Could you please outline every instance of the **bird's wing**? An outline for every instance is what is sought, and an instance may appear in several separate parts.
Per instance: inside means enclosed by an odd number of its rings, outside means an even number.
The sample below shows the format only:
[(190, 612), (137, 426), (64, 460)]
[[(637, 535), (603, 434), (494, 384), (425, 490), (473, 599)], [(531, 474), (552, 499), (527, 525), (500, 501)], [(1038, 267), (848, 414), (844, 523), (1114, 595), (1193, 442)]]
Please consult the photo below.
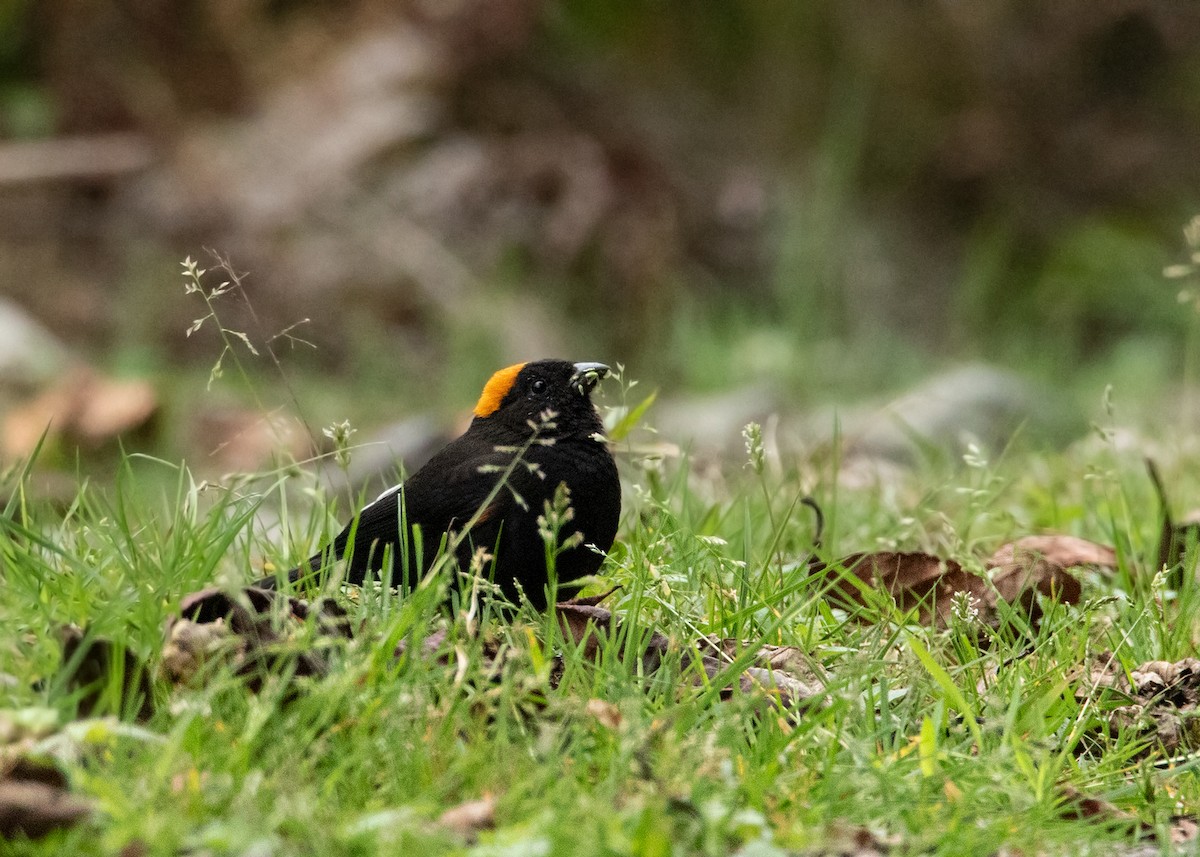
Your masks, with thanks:
[[(515, 497), (530, 490), (529, 482), (533, 475), (520, 463), (510, 472), (506, 485), (498, 486), (512, 461), (512, 454), (497, 452), (490, 447), (472, 456), (470, 446), (452, 444), (400, 485), (387, 490), (360, 511), (335, 539), (332, 548), (336, 557), (346, 556), (352, 535), (354, 543), (353, 557), (347, 568), (347, 581), (360, 584), (371, 565), (376, 565), (385, 545), (397, 546), (400, 541), (401, 501), (408, 526), (419, 526), (422, 534), (423, 550), (422, 565), (431, 560), (444, 532), (461, 529), (474, 519), (470, 540), (477, 546), (493, 547), (503, 522), (516, 505)], [(312, 560), (319, 564), (321, 559), (319, 555)]]
[[(501, 521), (513, 504), (513, 491), (502, 485), (498, 487), (511, 461), (511, 453), (498, 453), (490, 449), (485, 453), (461, 460), (449, 466), (423, 467), (404, 484), (403, 492), (410, 522), (421, 526), (425, 533), (439, 533), (451, 529), (459, 530), (476, 517), (475, 527)], [(525, 481), (524, 475), (514, 470), (507, 481), (516, 488)]]

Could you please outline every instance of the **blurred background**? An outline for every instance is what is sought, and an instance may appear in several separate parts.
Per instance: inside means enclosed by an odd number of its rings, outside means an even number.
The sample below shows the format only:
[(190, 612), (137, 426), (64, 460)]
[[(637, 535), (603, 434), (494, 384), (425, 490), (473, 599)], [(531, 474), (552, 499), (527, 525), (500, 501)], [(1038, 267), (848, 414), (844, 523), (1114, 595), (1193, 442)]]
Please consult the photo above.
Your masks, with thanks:
[[(0, 377), (7, 459), (29, 452), (52, 417), (45, 455), (71, 461), (72, 441), (97, 450), (122, 433), (129, 444), (212, 458), (214, 468), (258, 467), (298, 413), (297, 452), (329, 422), (346, 418), (368, 429), (426, 413), (439, 425), (468, 406), (493, 368), (549, 354), (624, 364), (627, 374), (663, 391), (660, 422), (710, 434), (713, 446), (730, 443), (746, 420), (791, 412), (797, 443), (830, 432), (836, 403), (860, 440), (880, 429), (880, 402), (899, 402), (901, 431), (877, 442), (900, 445), (914, 424), (955, 437), (1032, 424), (1065, 438), (1099, 408), (1105, 384), (1157, 418), (1185, 397), (1196, 340), (1196, 309), (1178, 296), (1189, 287), (1189, 248), (1181, 229), (1200, 208), (1200, 4), (1159, 0), (955, 2), (623, 0), (6, 0), (0, 6)], [(209, 309), (180, 274), (185, 256), (216, 269), (224, 257), (242, 285), (212, 301), (218, 317), (184, 335)], [(219, 327), (247, 335), (257, 357), (236, 337), (210, 392), (209, 373), (223, 347)], [(253, 439), (262, 420), (274, 421), (270, 437)], [(210, 270), (208, 288), (231, 277)]]

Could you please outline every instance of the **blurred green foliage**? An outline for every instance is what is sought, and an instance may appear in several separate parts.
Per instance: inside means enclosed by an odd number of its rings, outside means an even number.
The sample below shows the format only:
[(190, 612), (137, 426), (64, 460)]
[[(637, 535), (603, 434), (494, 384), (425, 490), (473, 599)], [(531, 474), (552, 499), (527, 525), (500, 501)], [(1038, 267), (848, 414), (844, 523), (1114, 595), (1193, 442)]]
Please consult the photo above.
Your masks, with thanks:
[[(613, 182), (616, 194), (648, 189), (650, 215), (664, 198), (671, 206), (664, 258), (676, 266), (617, 282), (600, 246), (557, 268), (523, 245), (479, 276), (489, 293), (459, 314), (395, 316), (360, 307), (328, 320), (334, 344), (312, 359), (383, 390), (436, 370), (441, 382), (467, 391), (511, 349), (484, 323), (491, 295), (544, 298), (579, 351), (651, 366), (664, 382), (709, 389), (774, 376), (801, 394), (853, 393), (906, 382), (936, 362), (985, 357), (1053, 375), (1127, 354), (1134, 342), (1163, 357), (1158, 369), (1179, 371), (1191, 322), (1160, 270), (1181, 255), (1177, 227), (1200, 207), (1200, 168), (1192, 145), (1200, 119), (1200, 44), (1189, 12), (1181, 7), (1097, 7), (1075, 0), (1053, 6), (1018, 0), (983, 7), (966, 4), (669, 0), (565, 0), (541, 6), (536, 38), (499, 62), (479, 65), (469, 75), (496, 76), (520, 102), (487, 132), (517, 135), (545, 119), (597, 142), (618, 173), (626, 150), (651, 176)], [(96, 15), (98, 31), (120, 32), (145, 97), (130, 111), (124, 88), (108, 79), (105, 94), (117, 103), (94, 111), (104, 121), (177, 123), (187, 104), (234, 112), (205, 88), (188, 100), (194, 78), (225, 72), (249, 91), (271, 76), (250, 64), (277, 46), (229, 44), (228, 32), (279, 33), (304, 16), (341, 15), (325, 0), (240, 6), (258, 28), (233, 28), (202, 3), (185, 3), (188, 18), (136, 10)], [(48, 84), (45, 26), (34, 26), (34, 0), (0, 3), (0, 138), (41, 135), (57, 127), (69, 98)], [(724, 174), (740, 169), (762, 181), (762, 222), (734, 223), (762, 247), (723, 266), (710, 232)], [(118, 349), (143, 356), (162, 319), (137, 313), (148, 291), (130, 253), (124, 290), (108, 341)], [(195, 35), (194, 70), (171, 47), (182, 31)], [(78, 103), (95, 101), (85, 62), (73, 92)], [(282, 48), (271, 73), (303, 64)], [(338, 331), (353, 328), (355, 341), (341, 344)], [(348, 41), (349, 31), (312, 29)]]
[(32, 0), (6, 0), (0, 7), (0, 75), (5, 79), (16, 77), (27, 77), (31, 74), (30, 59), (32, 48), (32, 16), (33, 4)]
[[(734, 138), (774, 173), (769, 299), (735, 314), (720, 300), (710, 314), (692, 304), (673, 322), (667, 348), (681, 370), (721, 362), (703, 357), (713, 342), (791, 337), (811, 365), (831, 341), (855, 368), (854, 376), (882, 380), (922, 361), (899, 356), (909, 350), (939, 357), (970, 356), (1010, 362), (1053, 376), (1116, 355), (1132, 340), (1174, 354), (1168, 368), (1179, 371), (1189, 319), (1160, 271), (1180, 254), (1177, 229), (1200, 205), (1200, 175), (1188, 150), (1200, 117), (1200, 46), (1186, 9), (1095, 8), (1072, 2), (1054, 9), (1017, 1), (974, 10), (929, 4), (743, 3), (571, 0), (555, 6), (548, 29), (559, 60), (588, 54), (632, 88), (677, 89), (704, 101), (723, 121), (704, 132), (728, 144)], [(817, 368), (837, 380), (842, 363), (834, 359)]]
[(0, 139), (41, 136), (50, 133), (54, 126), (54, 112), (51, 98), (38, 79), (33, 20), (35, 3), (31, 0), (4, 0), (0, 5)]

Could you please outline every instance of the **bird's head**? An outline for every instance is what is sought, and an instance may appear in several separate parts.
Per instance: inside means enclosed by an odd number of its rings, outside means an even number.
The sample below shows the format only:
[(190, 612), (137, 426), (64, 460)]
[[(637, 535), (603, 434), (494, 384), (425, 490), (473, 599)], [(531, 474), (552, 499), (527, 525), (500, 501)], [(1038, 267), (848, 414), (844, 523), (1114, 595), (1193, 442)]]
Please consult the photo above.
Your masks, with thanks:
[(509, 366), (494, 373), (485, 386), (474, 410), (475, 420), (500, 424), (527, 433), (529, 424), (540, 425), (546, 412), (553, 412), (554, 429), (542, 429), (545, 436), (581, 435), (588, 436), (604, 430), (589, 396), (597, 383), (609, 373), (609, 367), (601, 363), (589, 362), (574, 363), (560, 360), (540, 360)]

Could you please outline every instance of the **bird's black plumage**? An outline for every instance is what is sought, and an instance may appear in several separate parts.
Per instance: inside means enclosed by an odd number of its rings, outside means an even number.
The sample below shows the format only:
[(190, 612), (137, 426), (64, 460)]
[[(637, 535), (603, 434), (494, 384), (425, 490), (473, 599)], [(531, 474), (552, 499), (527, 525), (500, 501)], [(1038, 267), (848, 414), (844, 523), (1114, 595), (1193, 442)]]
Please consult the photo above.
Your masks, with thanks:
[[(357, 585), (383, 566), (385, 552), (391, 557), (394, 581), (407, 565), (407, 584), (413, 587), (435, 559), (444, 533), (458, 534), (471, 525), (454, 552), (460, 569), (467, 570), (475, 550), (481, 546), (494, 555), (493, 579), (508, 599), (517, 601), (519, 588), (536, 608), (545, 609), (548, 577), (545, 546), (537, 521), (560, 484), (567, 486), (573, 518), (560, 529), (560, 542), (580, 531), (582, 541), (559, 552), (554, 564), (560, 585), (594, 573), (603, 559), (591, 546), (607, 552), (615, 539), (620, 509), (620, 486), (615, 463), (604, 438), (603, 426), (590, 399), (591, 388), (609, 371), (603, 364), (545, 360), (512, 366), (493, 375), (482, 393), (469, 429), (441, 450), (407, 480), (367, 505), (322, 552), (288, 575), (294, 581), (332, 559), (346, 559), (346, 581)], [(417, 555), (414, 527), (419, 527), (422, 551)]]

